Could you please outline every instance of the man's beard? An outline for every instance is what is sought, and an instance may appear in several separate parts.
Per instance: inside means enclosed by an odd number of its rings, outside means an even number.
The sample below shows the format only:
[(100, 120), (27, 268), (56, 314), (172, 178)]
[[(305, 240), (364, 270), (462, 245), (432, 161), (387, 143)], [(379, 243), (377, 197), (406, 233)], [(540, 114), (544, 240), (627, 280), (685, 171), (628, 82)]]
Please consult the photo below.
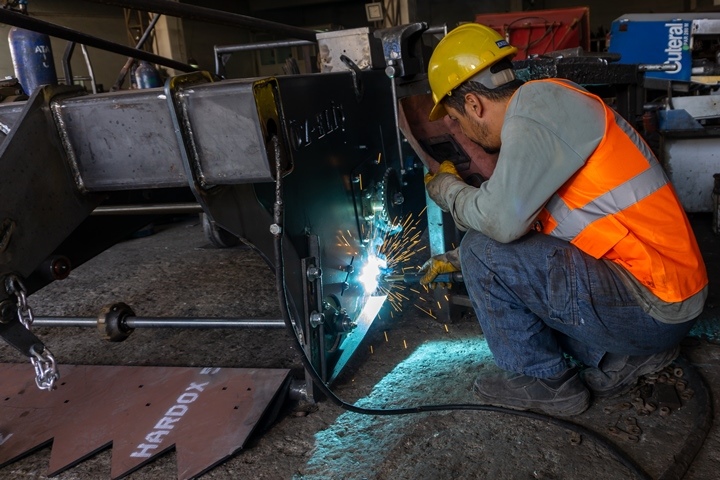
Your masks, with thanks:
[(490, 135), (489, 128), (484, 124), (480, 124), (476, 126), (477, 132), (476, 137), (484, 138), (486, 141), (482, 141), (478, 140), (474, 141), (487, 153), (490, 154), (494, 154), (499, 152), (500, 146), (489, 145), (487, 141), (489, 139)]
[(487, 146), (481, 143), (477, 143), (486, 153), (490, 154), (494, 154), (499, 152), (501, 148), (497, 147), (493, 147)]

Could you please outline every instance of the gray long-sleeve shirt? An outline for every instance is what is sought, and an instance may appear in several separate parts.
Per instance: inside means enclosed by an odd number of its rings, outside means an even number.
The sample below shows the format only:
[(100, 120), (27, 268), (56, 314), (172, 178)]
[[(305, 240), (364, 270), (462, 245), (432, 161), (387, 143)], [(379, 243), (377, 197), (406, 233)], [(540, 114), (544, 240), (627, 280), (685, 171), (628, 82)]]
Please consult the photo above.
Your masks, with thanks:
[[(603, 105), (596, 100), (583, 94), (550, 82), (534, 82), (521, 86), (508, 104), (501, 134), (502, 145), (495, 170), (490, 178), (479, 188), (471, 187), (456, 178), (445, 176), (438, 187), (459, 228), (476, 230), (500, 242), (507, 243), (527, 234), (540, 210), (553, 194), (583, 165), (599, 144), (605, 134), (605, 113)], [(636, 296), (640, 305), (653, 317), (663, 322), (676, 323), (692, 319), (701, 312), (707, 293), (707, 288), (683, 302), (670, 304), (659, 299), (627, 272), (618, 266), (620, 276)]]
[(598, 145), (604, 135), (604, 109), (594, 99), (549, 82), (535, 82), (521, 86), (508, 105), (501, 135), (502, 144), (496, 168), (489, 180), (479, 188), (473, 188), (459, 181), (446, 181), (444, 198), (450, 200), (453, 216), (460, 227), (479, 231), (495, 240), (506, 243), (516, 239), (527, 233), (532, 223), (549, 198), (582, 166)]

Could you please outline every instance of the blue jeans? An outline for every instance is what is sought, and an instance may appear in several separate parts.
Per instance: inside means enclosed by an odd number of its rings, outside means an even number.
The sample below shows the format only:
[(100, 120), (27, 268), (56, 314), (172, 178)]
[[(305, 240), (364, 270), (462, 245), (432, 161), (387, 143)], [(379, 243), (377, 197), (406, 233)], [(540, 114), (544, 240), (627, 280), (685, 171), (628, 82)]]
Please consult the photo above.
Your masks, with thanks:
[(505, 244), (495, 241), (476, 231), (468, 231), (462, 241), (460, 251), (464, 281), (481, 327), (498, 366), (506, 370), (540, 378), (548, 378), (564, 371), (569, 366), (564, 353), (588, 366), (596, 367), (607, 352), (622, 355), (648, 355), (666, 350), (677, 345), (693, 326), (694, 320), (674, 325), (659, 322), (644, 312), (617, 274), (603, 261), (597, 260), (565, 241), (532, 231), (518, 240)]

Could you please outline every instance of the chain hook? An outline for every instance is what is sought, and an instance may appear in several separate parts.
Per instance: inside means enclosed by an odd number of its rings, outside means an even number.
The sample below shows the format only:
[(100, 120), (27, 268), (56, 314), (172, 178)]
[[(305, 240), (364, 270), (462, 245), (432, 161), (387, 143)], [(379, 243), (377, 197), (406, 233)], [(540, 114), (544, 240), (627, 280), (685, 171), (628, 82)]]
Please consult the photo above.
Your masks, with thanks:
[(33, 345), (30, 350), (32, 355), (30, 359), (36, 375), (35, 381), (38, 389), (52, 391), (55, 383), (59, 379), (59, 374), (54, 356), (45, 348), (42, 353), (38, 353)]

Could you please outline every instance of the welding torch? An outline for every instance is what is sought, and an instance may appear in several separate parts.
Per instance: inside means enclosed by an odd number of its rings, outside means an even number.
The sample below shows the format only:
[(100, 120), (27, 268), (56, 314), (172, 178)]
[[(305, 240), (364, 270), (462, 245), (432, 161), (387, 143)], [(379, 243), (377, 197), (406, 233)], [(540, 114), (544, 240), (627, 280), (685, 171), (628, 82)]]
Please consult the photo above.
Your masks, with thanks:
[[(419, 284), (425, 273), (423, 272), (416, 272), (416, 273), (394, 274), (383, 276), (383, 280), (388, 283)], [(460, 283), (464, 282), (462, 272), (454, 272), (450, 273), (438, 274), (432, 281), (434, 283)]]

